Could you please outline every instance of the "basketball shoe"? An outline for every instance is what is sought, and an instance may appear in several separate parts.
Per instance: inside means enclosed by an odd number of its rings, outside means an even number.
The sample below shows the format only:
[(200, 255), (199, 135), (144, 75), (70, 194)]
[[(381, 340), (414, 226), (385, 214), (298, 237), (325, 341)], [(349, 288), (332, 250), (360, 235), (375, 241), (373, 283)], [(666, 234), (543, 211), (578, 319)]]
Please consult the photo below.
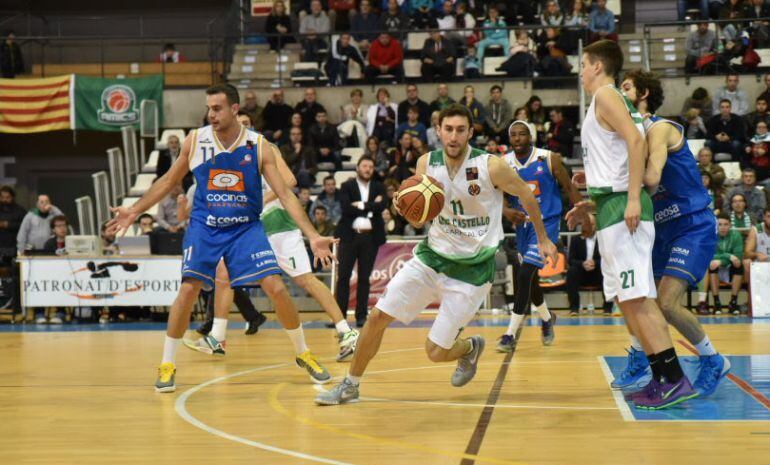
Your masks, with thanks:
[(485, 348), (485, 340), (480, 336), (472, 336), (470, 340), (472, 347), (471, 351), (458, 359), (457, 367), (451, 379), (451, 384), (456, 387), (462, 387), (473, 379), (476, 373), (479, 359)]
[(644, 390), (632, 396), (634, 406), (641, 409), (656, 410), (667, 408), (698, 396), (698, 392), (694, 390), (690, 382), (685, 375), (676, 383), (671, 383), (666, 381), (662, 382), (654, 378)]
[(320, 392), (315, 399), (316, 404), (323, 406), (338, 405), (346, 403), (355, 403), (359, 401), (359, 386), (353, 384), (346, 376), (342, 382), (329, 391)]
[(161, 393), (174, 392), (176, 388), (175, 385), (175, 373), (176, 371), (174, 363), (170, 362), (166, 362), (161, 364), (158, 369), (158, 377), (155, 384), (155, 391)]
[(359, 335), (357, 330), (352, 329), (345, 333), (338, 333), (340, 351), (336, 359), (337, 362), (341, 362), (349, 360), (353, 356)]
[(617, 378), (611, 382), (612, 389), (619, 390), (633, 390), (640, 389), (649, 383), (651, 378), (652, 374), (647, 357), (644, 351), (639, 351), (632, 347), (628, 351), (627, 366)]
[(295, 360), (297, 365), (307, 371), (312, 381), (317, 384), (324, 384), (331, 381), (332, 377), (328, 370), (318, 361), (317, 357), (308, 350), (297, 356)]
[(709, 396), (715, 392), (719, 383), (730, 371), (731, 365), (728, 359), (720, 354), (708, 356), (699, 356), (699, 371), (698, 376), (694, 384), (694, 388), (701, 397)]
[(543, 346), (549, 346), (553, 344), (555, 337), (554, 327), (557, 317), (555, 313), (551, 313), (551, 318), (547, 321), (541, 321), (541, 338)]
[(225, 345), (226, 347), (226, 341), (219, 341), (210, 335), (208, 335), (194, 341), (187, 339), (183, 339), (184, 345), (189, 348), (206, 354), (220, 356), (225, 356), (226, 354)]
[(500, 338), (497, 347), (497, 352), (507, 353), (513, 351), (516, 346), (517, 341), (514, 335), (503, 334)]

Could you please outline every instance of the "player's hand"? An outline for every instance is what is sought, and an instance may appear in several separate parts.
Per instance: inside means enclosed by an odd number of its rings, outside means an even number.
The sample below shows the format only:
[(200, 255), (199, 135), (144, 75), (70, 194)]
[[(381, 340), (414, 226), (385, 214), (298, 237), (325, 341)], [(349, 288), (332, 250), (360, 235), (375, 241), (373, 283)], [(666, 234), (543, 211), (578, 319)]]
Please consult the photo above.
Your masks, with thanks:
[(316, 238), (310, 240), (310, 244), (314, 257), (314, 263), (316, 264), (320, 263), (324, 267), (328, 267), (337, 262), (336, 256), (332, 251), (332, 246), (340, 242), (338, 238), (318, 235)]
[(574, 230), (578, 225), (582, 225), (585, 229), (586, 225), (590, 223), (589, 215), (594, 206), (593, 202), (589, 200), (585, 200), (575, 204), (573, 208), (566, 214), (565, 218), (567, 221), (568, 226), (570, 230)]
[(625, 212), (624, 218), (627, 226), (631, 234), (635, 233), (640, 223), (641, 213), (641, 200), (633, 200), (629, 199)]
[(517, 225), (523, 224), (527, 218), (526, 213), (520, 210), (516, 209), (504, 209), (504, 215), (512, 224)]
[(110, 210), (115, 216), (107, 223), (106, 232), (117, 237), (125, 235), (129, 227), (134, 224), (139, 214), (135, 212), (129, 207), (122, 207), (111, 207)]
[(551, 258), (553, 264), (556, 264), (558, 260), (558, 251), (556, 247), (550, 239), (547, 238), (543, 241), (539, 241), (538, 245), (542, 255), (546, 259)]

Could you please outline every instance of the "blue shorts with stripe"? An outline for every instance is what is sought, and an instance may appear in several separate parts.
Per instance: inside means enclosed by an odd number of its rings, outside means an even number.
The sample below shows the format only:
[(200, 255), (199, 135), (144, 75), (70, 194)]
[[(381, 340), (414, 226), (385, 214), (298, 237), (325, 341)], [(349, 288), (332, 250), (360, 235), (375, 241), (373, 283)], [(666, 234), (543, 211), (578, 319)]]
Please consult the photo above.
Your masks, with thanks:
[(232, 287), (250, 287), (258, 285), (260, 280), (270, 275), (282, 273), (261, 222), (257, 221), (223, 228), (211, 227), (197, 221), (192, 221), (185, 235), (183, 251), (182, 277), (203, 281), (207, 289), (214, 286), (217, 264), (223, 258), (228, 270)]
[(695, 286), (702, 280), (706, 273), (710, 262), (713, 258), (717, 247), (717, 223), (714, 213), (707, 209), (699, 212), (692, 213), (655, 225), (655, 240), (652, 253), (653, 273), (656, 280), (660, 279), (664, 276), (670, 276), (686, 280), (691, 286)]
[[(540, 253), (537, 235), (533, 225), (529, 221), (516, 227), (516, 239), (518, 252), (523, 258), (523, 262), (532, 264), (541, 269), (545, 266), (544, 258)], [(558, 247), (561, 218), (558, 216), (544, 220), (546, 231), (551, 241)]]

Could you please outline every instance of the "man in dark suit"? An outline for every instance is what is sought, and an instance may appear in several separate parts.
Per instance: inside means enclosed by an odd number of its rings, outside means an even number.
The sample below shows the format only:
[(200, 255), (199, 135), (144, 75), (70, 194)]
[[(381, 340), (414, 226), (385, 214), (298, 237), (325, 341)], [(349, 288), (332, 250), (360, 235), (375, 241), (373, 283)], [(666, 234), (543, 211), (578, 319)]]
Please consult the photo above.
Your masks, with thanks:
[(363, 327), (367, 317), (368, 299), (370, 287), (369, 281), (379, 247), (385, 242), (385, 232), (382, 212), (386, 205), (386, 191), (383, 183), (373, 179), (374, 169), (374, 161), (369, 157), (364, 156), (358, 161), (356, 178), (348, 180), (341, 185), (340, 196), (342, 215), (334, 235), (340, 239), (339, 256), (339, 272), (335, 295), (339, 306), (346, 315), (349, 301), (350, 281), (354, 266), (358, 260), (356, 322), (358, 327)]
[(423, 79), (429, 82), (440, 81), (450, 81), (455, 73), (455, 68), (456, 64), (455, 59), (456, 51), (454, 45), (451, 41), (444, 39), (438, 30), (434, 30), (431, 34), (430, 38), (426, 39), (421, 54), (421, 72)]
[[(179, 156), (181, 145), (178, 137), (171, 135), (167, 141), (167, 148), (159, 151), (156, 167), (156, 174), (157, 178), (162, 177), (170, 168)], [(185, 192), (193, 185), (193, 178), (192, 173), (188, 173), (183, 180), (183, 188)]]
[[(601, 291), (603, 282), (601, 267), (601, 259), (595, 231), (591, 231), (590, 237), (584, 233), (572, 239), (569, 250), (569, 265), (566, 284), (571, 317), (579, 314), (580, 302), (579, 290), (580, 286), (597, 286)], [(612, 302), (604, 302), (604, 314), (610, 314), (612, 309)], [(591, 221), (594, 230), (595, 228), (595, 221), (592, 216)]]

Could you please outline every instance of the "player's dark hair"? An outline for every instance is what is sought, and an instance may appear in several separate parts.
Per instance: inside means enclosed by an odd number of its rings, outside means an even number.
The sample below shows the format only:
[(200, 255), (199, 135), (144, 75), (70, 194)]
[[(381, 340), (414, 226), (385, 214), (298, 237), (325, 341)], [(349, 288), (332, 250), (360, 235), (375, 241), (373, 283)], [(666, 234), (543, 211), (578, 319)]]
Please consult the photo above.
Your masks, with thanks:
[(473, 127), (473, 117), (469, 109), (464, 105), (454, 103), (448, 106), (441, 110), (439, 114), (439, 127), (443, 123), (443, 119), (448, 117), (459, 116), (465, 117), (468, 121), (469, 127)]
[(51, 229), (53, 230), (55, 227), (57, 222), (62, 222), (62, 220), (65, 224), (65, 225), (69, 226), (69, 224), (68, 220), (66, 216), (62, 214), (63, 215), (58, 215), (54, 216), (51, 220)]
[(720, 214), (716, 216), (718, 220), (725, 220), (729, 222), (731, 222), (731, 218), (730, 217), (727, 213), (723, 212), (720, 212)]
[(728, 99), (723, 99), (721, 100), (720, 100), (719, 104), (721, 107), (721, 104), (726, 102), (732, 106), (732, 102)]
[(756, 175), (756, 171), (755, 169), (750, 167), (747, 167), (742, 169), (742, 173), (748, 172), (752, 173)]
[(664, 94), (659, 77), (655, 74), (641, 69), (636, 69), (626, 73), (624, 78), (632, 80), (636, 88), (638, 97), (641, 97), (646, 92), (649, 94), (646, 98), (649, 112), (655, 113), (662, 104), (664, 99)]
[(322, 210), (326, 212), (328, 212), (328, 210), (324, 205), (320, 204), (318, 204), (313, 211)]
[(250, 114), (243, 110), (239, 110), (237, 114), (239, 116), (245, 116), (249, 118), (249, 125), (252, 126), (253, 126), (253, 122), (251, 118)]
[(606, 76), (615, 77), (622, 68), (624, 59), (622, 50), (617, 42), (605, 39), (597, 41), (583, 49), (583, 53), (587, 55), (592, 64), (597, 61), (602, 62)]
[(141, 220), (145, 218), (150, 218), (153, 222), (154, 224), (155, 220), (154, 217), (151, 215), (147, 213), (144, 213), (138, 217), (137, 222), (141, 224)]
[(15, 198), (16, 196), (15, 190), (11, 187), (6, 185), (2, 185), (4, 186), (0, 186), (0, 192), (4, 192), (8, 193), (13, 197)]
[(365, 161), (369, 161), (373, 163), (374, 165), (374, 159), (371, 157), (367, 155), (365, 155), (358, 159), (357, 166), (359, 166)]
[(755, 102), (763, 101), (767, 102), (767, 98), (763, 95), (759, 95), (755, 100)]
[(215, 95), (221, 93), (225, 95), (229, 104), (240, 104), (240, 99), (239, 94), (236, 88), (229, 84), (219, 84), (208, 87), (206, 91), (206, 95)]
[(490, 93), (496, 90), (502, 92), (502, 87), (499, 85), (493, 85), (490, 89)]
[(708, 96), (708, 92), (705, 88), (701, 87), (699, 87), (694, 90), (691, 98), (699, 101), (704, 99)]
[(419, 107), (417, 105), (413, 105), (408, 108), (407, 112), (413, 112), (419, 115), (420, 111)]
[(324, 183), (328, 180), (335, 180), (334, 176), (332, 175), (328, 175), (323, 178), (323, 183)]

